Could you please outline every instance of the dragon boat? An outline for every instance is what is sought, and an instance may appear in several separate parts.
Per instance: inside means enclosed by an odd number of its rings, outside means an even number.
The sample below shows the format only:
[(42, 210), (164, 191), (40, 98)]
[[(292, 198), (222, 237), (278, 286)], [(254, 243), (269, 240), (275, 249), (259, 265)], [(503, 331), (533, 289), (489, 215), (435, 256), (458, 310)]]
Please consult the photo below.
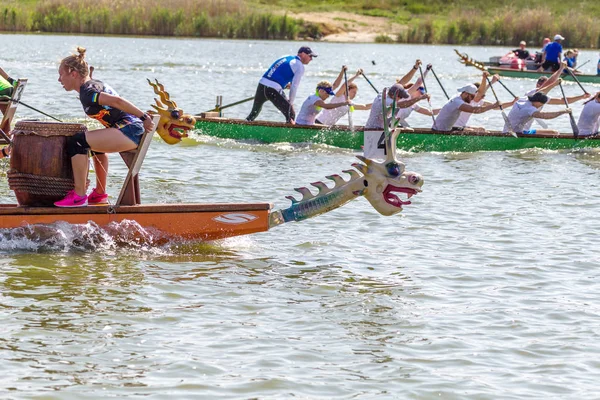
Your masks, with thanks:
[[(415, 152), (455, 152), (500, 151), (536, 148), (556, 150), (589, 147), (600, 147), (600, 137), (577, 139), (571, 134), (562, 133), (555, 135), (531, 135), (517, 134), (517, 138), (499, 131), (464, 132), (458, 131), (440, 132), (425, 128), (417, 128), (405, 129), (399, 128), (396, 145), (398, 149)], [(206, 117), (201, 115), (196, 117), (195, 129), (202, 134), (222, 138), (252, 141), (262, 143), (308, 143), (323, 144), (360, 151), (364, 143), (364, 128), (356, 125), (352, 131), (348, 126), (342, 125), (325, 128), (321, 126), (303, 126), (261, 121), (249, 122), (245, 120), (219, 117)]]
[[(306, 187), (295, 188), (302, 198), (287, 196), (292, 205), (282, 210), (273, 210), (272, 203), (153, 204), (143, 205), (140, 198), (139, 172), (151, 141), (152, 133), (145, 133), (136, 151), (120, 153), (129, 169), (117, 201), (113, 204), (97, 205), (78, 208), (58, 208), (50, 206), (73, 188), (72, 171), (65, 149), (66, 137), (85, 130), (85, 125), (48, 122), (20, 121), (5, 139), (12, 147), (8, 179), (9, 187), (14, 191), (18, 204), (0, 204), (0, 229), (9, 229), (24, 226), (54, 224), (62, 221), (72, 224), (84, 224), (91, 221), (102, 227), (133, 220), (142, 227), (163, 236), (197, 240), (212, 240), (264, 231), (288, 222), (301, 221), (335, 209), (358, 197), (365, 197), (380, 214), (388, 216), (396, 214), (411, 203), (408, 199), (422, 190), (423, 178), (419, 174), (406, 171), (404, 164), (396, 158), (396, 139), (398, 131), (385, 130), (385, 147), (387, 155), (383, 161), (357, 156), (360, 162), (353, 163), (351, 168), (344, 170), (346, 178), (336, 174), (328, 176), (329, 184), (314, 181), (312, 191)], [(155, 99), (153, 117), (156, 124), (156, 132), (169, 144), (179, 143), (194, 126), (195, 122), (193, 117), (184, 113), (170, 97), (161, 84), (150, 82), (160, 99)], [(408, 198), (402, 201), (400, 194)]]
[[(455, 49), (455, 51), (459, 57), (459, 61), (466, 66), (472, 66), (482, 71), (486, 70), (492, 74), (497, 74), (504, 77), (534, 79), (536, 80), (541, 76), (551, 76), (553, 72), (539, 72), (535, 70), (522, 69), (518, 68), (510, 68), (498, 66), (487, 66), (480, 62), (474, 60), (465, 53), (461, 53)], [(596, 84), (600, 84), (600, 75), (588, 75), (575, 72), (577, 78), (580, 82)], [(564, 73), (561, 78), (567, 81), (575, 81), (572, 75)]]

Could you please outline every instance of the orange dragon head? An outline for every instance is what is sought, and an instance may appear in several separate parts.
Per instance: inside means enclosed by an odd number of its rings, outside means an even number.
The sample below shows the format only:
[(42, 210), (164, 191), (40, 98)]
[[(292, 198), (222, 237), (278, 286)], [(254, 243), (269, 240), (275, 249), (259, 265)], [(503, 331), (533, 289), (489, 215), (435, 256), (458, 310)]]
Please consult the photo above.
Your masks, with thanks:
[(156, 80), (156, 84), (148, 80), (148, 83), (153, 87), (156, 94), (160, 96), (160, 101), (155, 98), (156, 104), (151, 106), (159, 113), (160, 119), (157, 126), (156, 131), (165, 142), (169, 144), (175, 144), (181, 141), (183, 138), (188, 136), (187, 132), (195, 127), (195, 117), (184, 113), (182, 109), (178, 108), (175, 102), (170, 99), (169, 93), (164, 90), (164, 86)]

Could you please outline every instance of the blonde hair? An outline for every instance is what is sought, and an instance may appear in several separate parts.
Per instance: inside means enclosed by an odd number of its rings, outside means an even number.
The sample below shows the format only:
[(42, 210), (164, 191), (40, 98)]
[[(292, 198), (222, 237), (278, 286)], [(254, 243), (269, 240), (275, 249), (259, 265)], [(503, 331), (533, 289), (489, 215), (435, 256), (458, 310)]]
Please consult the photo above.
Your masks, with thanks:
[(317, 85), (317, 88), (331, 88), (332, 86), (330, 82), (325, 80), (324, 81), (320, 81)]
[(348, 89), (351, 90), (355, 88), (358, 89), (357, 85), (353, 82), (350, 82), (348, 85)]
[(84, 78), (89, 75), (89, 67), (87, 61), (85, 61), (85, 55), (86, 49), (82, 47), (77, 47), (78, 54), (73, 54), (64, 58), (61, 62), (61, 66), (67, 68), (69, 72), (76, 71)]

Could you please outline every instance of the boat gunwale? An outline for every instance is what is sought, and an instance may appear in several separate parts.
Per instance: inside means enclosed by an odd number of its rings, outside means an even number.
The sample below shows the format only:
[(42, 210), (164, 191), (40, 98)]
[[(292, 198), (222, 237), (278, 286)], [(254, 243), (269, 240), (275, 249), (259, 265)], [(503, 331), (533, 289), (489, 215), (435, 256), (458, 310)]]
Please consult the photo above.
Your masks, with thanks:
[(166, 203), (164, 204), (144, 204), (128, 206), (90, 205), (83, 207), (62, 208), (56, 207), (43, 207), (21, 206), (17, 204), (0, 204), (0, 216), (7, 215), (64, 215), (105, 214), (155, 214), (196, 213), (250, 211), (271, 211), (273, 207), (273, 203), (174, 203), (170, 204)]

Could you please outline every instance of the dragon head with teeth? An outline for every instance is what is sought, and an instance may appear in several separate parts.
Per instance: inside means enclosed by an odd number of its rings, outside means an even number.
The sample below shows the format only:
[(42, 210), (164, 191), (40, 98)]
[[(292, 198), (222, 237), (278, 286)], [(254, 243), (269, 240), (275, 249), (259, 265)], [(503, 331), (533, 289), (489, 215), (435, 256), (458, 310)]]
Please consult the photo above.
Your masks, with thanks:
[(194, 117), (184, 113), (182, 109), (178, 108), (176, 103), (170, 99), (169, 93), (164, 90), (164, 86), (157, 81), (154, 83), (148, 80), (149, 84), (154, 88), (154, 92), (159, 95), (161, 100), (155, 99), (156, 105), (151, 106), (156, 110), (160, 117), (156, 131), (165, 142), (169, 144), (175, 144), (180, 142), (183, 138), (188, 136), (187, 131), (193, 129), (196, 121)]

